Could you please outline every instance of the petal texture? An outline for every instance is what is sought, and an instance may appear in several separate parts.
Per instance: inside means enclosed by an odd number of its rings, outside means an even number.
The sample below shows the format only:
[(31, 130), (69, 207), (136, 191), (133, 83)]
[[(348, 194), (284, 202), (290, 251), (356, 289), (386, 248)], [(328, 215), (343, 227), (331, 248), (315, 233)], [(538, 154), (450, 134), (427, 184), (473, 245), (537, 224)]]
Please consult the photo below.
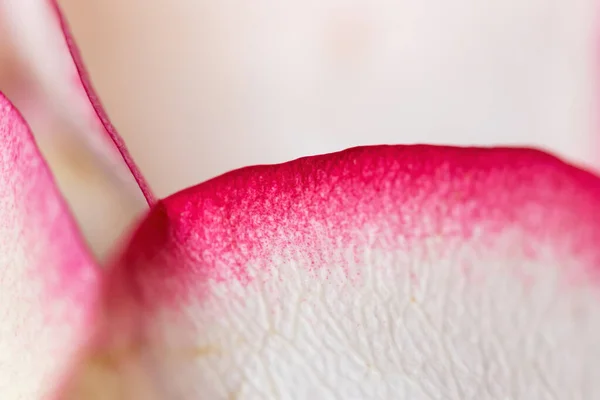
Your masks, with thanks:
[(276, 166), (260, 166), (234, 171), (161, 201), (143, 222), (113, 271), (106, 293), (109, 327), (84, 370), (119, 380), (127, 399), (143, 386), (159, 399), (500, 399), (592, 399), (600, 397), (600, 341), (599, 272), (600, 262), (600, 179), (535, 150), (389, 146), (352, 149), (339, 153), (302, 159)]
[[(154, 200), (153, 194), (129, 153), (122, 139), (108, 118), (86, 72), (77, 47), (70, 34), (68, 26), (55, 0), (6, 0), (2, 5), (5, 21), (21, 54), (28, 62), (45, 93), (35, 100), (46, 108), (51, 107), (53, 111), (70, 121), (77, 130), (86, 134), (85, 138), (110, 164), (117, 166), (123, 160), (138, 184), (147, 201), (151, 204)], [(121, 174), (126, 180), (129, 174)]]
[(89, 255), (32, 137), (26, 124), (10, 103), (0, 93), (0, 399), (33, 400), (53, 398), (79, 354), (80, 348), (89, 340), (97, 295), (98, 271)]

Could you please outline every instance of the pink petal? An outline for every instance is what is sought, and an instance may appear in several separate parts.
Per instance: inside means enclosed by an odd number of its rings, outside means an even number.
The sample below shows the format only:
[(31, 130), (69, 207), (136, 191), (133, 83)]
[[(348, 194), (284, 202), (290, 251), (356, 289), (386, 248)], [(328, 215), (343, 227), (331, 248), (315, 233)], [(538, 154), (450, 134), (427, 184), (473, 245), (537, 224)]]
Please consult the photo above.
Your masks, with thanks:
[(81, 131), (86, 132), (86, 137), (102, 155), (113, 163), (120, 162), (117, 158), (122, 159), (135, 179), (149, 204), (154, 203), (154, 197), (147, 183), (129, 153), (122, 139), (110, 121), (100, 101), (93, 88), (80, 56), (79, 51), (70, 34), (67, 22), (62, 15), (55, 0), (7, 0), (2, 6), (8, 27), (12, 32), (18, 49), (29, 62), (45, 91), (46, 99), (37, 99), (38, 102), (48, 102), (54, 107), (54, 111), (62, 115), (70, 121)]
[(135, 390), (145, 387), (158, 398), (173, 399), (339, 399), (499, 399), (600, 399), (600, 340), (599, 274), (600, 260), (600, 179), (536, 150), (393, 146), (357, 148), (334, 154), (301, 159), (280, 165), (252, 167), (234, 171), (161, 201), (140, 226), (116, 267), (106, 293), (112, 325), (97, 354), (112, 354), (112, 363), (103, 372), (114, 377), (135, 376)]
[(72, 364), (79, 355), (79, 350), (89, 339), (98, 282), (98, 271), (87, 251), (68, 211), (40, 154), (25, 122), (4, 96), (0, 94), (0, 348), (0, 399), (47, 399), (56, 394)]

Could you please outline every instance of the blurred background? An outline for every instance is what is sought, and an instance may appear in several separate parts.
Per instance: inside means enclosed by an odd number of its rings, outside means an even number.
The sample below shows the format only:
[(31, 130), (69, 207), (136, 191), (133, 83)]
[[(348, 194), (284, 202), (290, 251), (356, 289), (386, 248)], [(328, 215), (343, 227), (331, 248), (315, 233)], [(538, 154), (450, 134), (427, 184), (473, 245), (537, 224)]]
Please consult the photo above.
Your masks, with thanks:
[[(542, 148), (590, 169), (600, 169), (597, 110), (600, 91), (598, 56), (598, 8), (595, 0), (435, 0), (431, 1), (397, 0), (259, 0), (250, 2), (237, 0), (59, 0), (97, 91), (107, 111), (154, 190), (161, 197), (244, 165), (280, 162), (307, 155), (334, 151), (357, 145), (389, 143), (427, 143), (465, 145), (524, 145)], [(101, 258), (144, 208), (143, 202), (89, 141), (85, 126), (73, 120), (69, 105), (53, 95), (77, 80), (62, 73), (52, 59), (61, 57), (39, 21), (53, 18), (51, 11), (33, 9), (40, 0), (17, 0), (32, 7), (25, 15), (36, 15), (22, 24), (12, 12), (0, 11), (0, 87), (25, 114), (92, 248)]]

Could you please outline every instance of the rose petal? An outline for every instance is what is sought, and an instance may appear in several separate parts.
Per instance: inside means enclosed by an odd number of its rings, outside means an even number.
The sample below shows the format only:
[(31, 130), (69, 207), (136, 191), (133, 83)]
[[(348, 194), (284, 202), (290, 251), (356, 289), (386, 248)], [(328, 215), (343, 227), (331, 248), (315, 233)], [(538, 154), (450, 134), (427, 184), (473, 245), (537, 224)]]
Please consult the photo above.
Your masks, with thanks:
[(83, 242), (24, 121), (4, 96), (0, 94), (0, 347), (0, 397), (4, 399), (43, 399), (52, 398), (64, 380), (81, 347), (89, 338), (97, 289), (98, 271), (87, 251)]
[(396, 146), (352, 149), (336, 154), (307, 158), (276, 166), (257, 166), (229, 173), (161, 201), (140, 226), (113, 273), (106, 295), (111, 325), (87, 366), (126, 383), (127, 376), (135, 376), (135, 391), (152, 381), (151, 392), (159, 399), (265, 399), (278, 398), (301, 399), (422, 399), (441, 398), (464, 399), (586, 399), (599, 398), (600, 320), (599, 293), (600, 241), (600, 179), (548, 155), (527, 149), (491, 149)]
[(122, 159), (135, 179), (148, 203), (152, 204), (154, 200), (152, 192), (129, 153), (122, 139), (108, 118), (93, 88), (80, 56), (79, 51), (70, 34), (66, 20), (62, 16), (60, 9), (55, 0), (9, 0), (2, 3), (3, 9), (6, 16), (6, 23), (11, 30), (18, 49), (29, 62), (46, 93), (46, 98), (36, 100), (40, 102), (45, 101), (52, 105), (58, 113), (73, 123), (78, 130), (86, 133), (86, 138), (101, 155), (115, 165)]
[(162, 197), (230, 170), (254, 164), (282, 162), (302, 156), (327, 153), (359, 145), (394, 143), (419, 143), (486, 146), (517, 145), (541, 147), (577, 162), (600, 168), (599, 113), (600, 108), (599, 67), (597, 58), (600, 3), (596, 0), (460, 0), (460, 5), (446, 0), (418, 1), (362, 0), (220, 1), (108, 0), (60, 0), (106, 107), (155, 191)]

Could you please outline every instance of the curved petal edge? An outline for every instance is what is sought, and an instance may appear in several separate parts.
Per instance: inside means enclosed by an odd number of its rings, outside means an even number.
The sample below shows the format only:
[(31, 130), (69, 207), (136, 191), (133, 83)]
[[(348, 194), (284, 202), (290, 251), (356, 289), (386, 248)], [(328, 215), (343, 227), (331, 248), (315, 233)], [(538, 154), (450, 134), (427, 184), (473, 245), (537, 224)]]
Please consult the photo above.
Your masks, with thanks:
[(153, 204), (155, 198), (148, 184), (130, 154), (123, 140), (109, 119), (94, 89), (81, 57), (79, 50), (71, 34), (66, 20), (55, 0), (10, 0), (3, 3), (2, 7), (17, 46), (17, 50), (23, 55), (46, 91), (46, 99), (36, 101), (52, 105), (58, 113), (74, 124), (77, 129), (86, 133), (84, 138), (103, 159), (114, 165), (120, 164), (122, 159), (137, 183), (148, 204)]
[(108, 327), (88, 365), (98, 366), (99, 355), (112, 354), (108, 375), (129, 376), (159, 398), (292, 398), (296, 399), (379, 398), (594, 398), (600, 395), (596, 364), (600, 353), (599, 271), (600, 267), (600, 179), (544, 153), (526, 149), (491, 149), (414, 146), (377, 146), (296, 160), (282, 165), (250, 167), (227, 174), (171, 196), (155, 206), (136, 232), (114, 268), (105, 293)]

